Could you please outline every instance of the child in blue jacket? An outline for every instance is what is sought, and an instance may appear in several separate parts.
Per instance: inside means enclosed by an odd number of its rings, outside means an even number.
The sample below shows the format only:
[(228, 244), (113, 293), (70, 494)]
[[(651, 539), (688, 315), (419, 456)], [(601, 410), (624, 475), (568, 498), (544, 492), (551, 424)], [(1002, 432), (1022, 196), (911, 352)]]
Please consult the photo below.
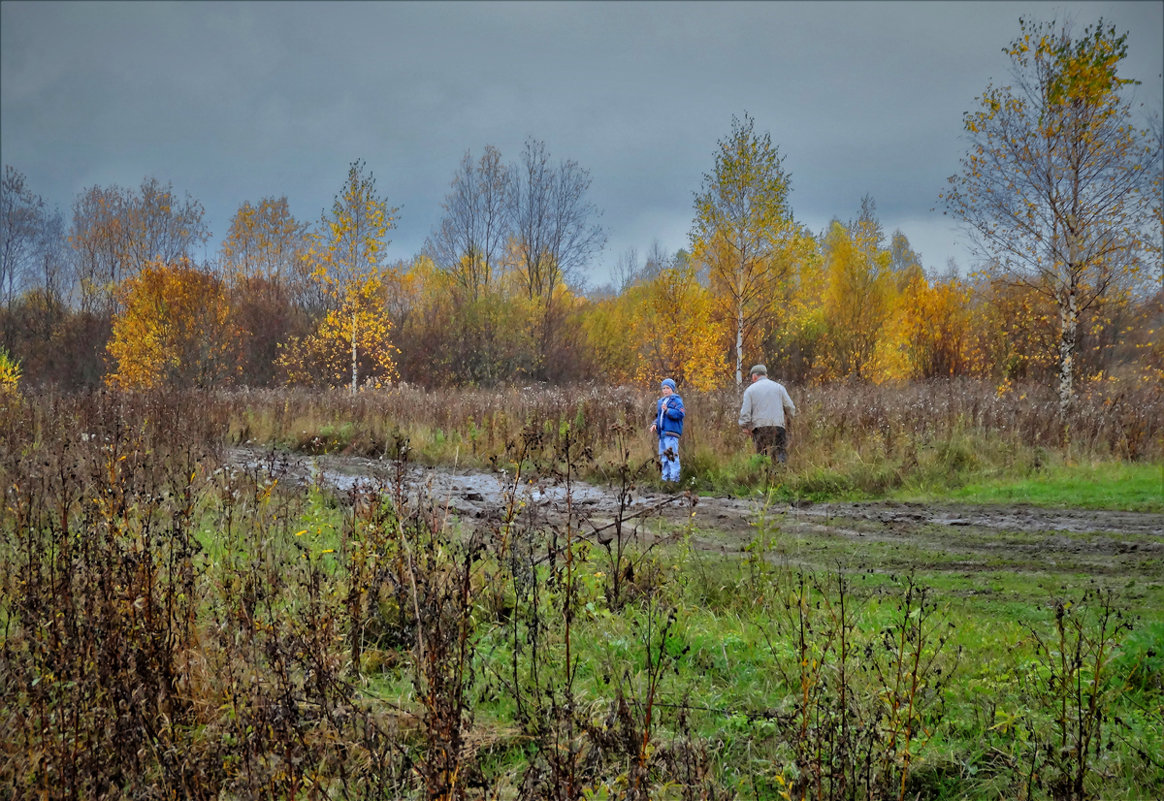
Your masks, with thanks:
[(662, 396), (658, 399), (655, 418), (650, 430), (658, 435), (658, 451), (662, 469), (662, 481), (667, 482), (678, 482), (680, 478), (680, 463), (678, 450), (679, 438), (682, 434), (685, 414), (683, 399), (678, 395), (675, 382), (668, 377), (661, 382)]

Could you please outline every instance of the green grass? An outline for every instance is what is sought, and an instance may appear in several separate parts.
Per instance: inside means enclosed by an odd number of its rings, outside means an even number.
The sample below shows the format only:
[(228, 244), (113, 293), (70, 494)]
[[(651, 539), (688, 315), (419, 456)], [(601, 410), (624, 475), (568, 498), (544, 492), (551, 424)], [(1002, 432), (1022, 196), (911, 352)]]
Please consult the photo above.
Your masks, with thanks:
[(983, 504), (1010, 504), (1021, 503), (1050, 508), (1096, 509), (1153, 512), (1164, 511), (1164, 464), (1134, 464), (1123, 462), (1094, 462), (1083, 464), (1056, 464), (1028, 477), (1004, 477), (973, 482), (963, 487), (944, 491), (937, 497), (952, 501)]
[[(777, 774), (789, 770), (791, 755), (775, 744), (780, 727), (772, 717), (776, 710), (788, 711), (799, 690), (784, 681), (799, 670), (797, 646), (788, 626), (796, 571), (781, 566), (780, 533), (773, 550), (759, 549), (753, 566), (731, 556), (686, 554), (673, 545), (656, 552), (669, 578), (658, 601), (677, 610), (677, 623), (668, 639), (667, 654), (674, 659), (659, 690), (656, 737), (663, 742), (674, 730), (676, 708), (687, 703), (693, 733), (715, 744), (721, 787), (734, 786), (746, 797), (781, 799)], [(1005, 571), (953, 572), (940, 568), (908, 571), (917, 585), (928, 588), (935, 605), (933, 631), (950, 636), (946, 650), (956, 671), (930, 721), (934, 740), (915, 748), (913, 773), (920, 797), (949, 800), (1016, 796), (1021, 771), (998, 764), (1000, 753), (1017, 760), (1025, 754), (1014, 729), (1032, 716), (1030, 629), (1052, 630), (1055, 597), (1079, 597), (1093, 577), (1083, 574), (1045, 576), (1037, 581)], [(644, 697), (648, 607), (642, 602), (613, 614), (579, 614), (574, 621), (574, 652), (580, 665), (574, 690), (578, 706), (600, 720), (616, 688), (639, 701)], [(1127, 724), (1115, 730), (1123, 737), (1134, 731), (1144, 745), (1161, 743), (1161, 732), (1150, 711), (1159, 698), (1158, 654), (1164, 622), (1164, 584), (1147, 580), (1134, 607), (1139, 614), (1113, 667), (1115, 680), (1127, 683), (1127, 695), (1116, 699), (1111, 711)], [(854, 642), (882, 649), (880, 634), (898, 612), (907, 575), (882, 572), (876, 551), (867, 560), (850, 558), (848, 574)], [(491, 765), (494, 786), (515, 785), (527, 759), (518, 747), (511, 700), (503, 696), (477, 708), (476, 724), (507, 757)], [(1130, 799), (1164, 785), (1164, 774), (1121, 748), (1112, 758), (1112, 768), (1125, 775), (1104, 785), (1105, 797)], [(821, 677), (830, 681), (837, 662), (823, 594), (814, 590), (808, 610), (814, 622), (809, 650), (828, 664)], [(504, 631), (494, 630), (481, 642), (479, 675), (506, 674), (511, 652), (503, 643)], [(404, 663), (396, 674), (370, 677), (394, 703), (408, 706), (412, 690)], [(866, 655), (857, 657), (849, 691), (864, 699), (877, 692)], [(829, 571), (841, 549), (829, 547), (812, 555), (806, 570), (832, 588)], [(595, 564), (581, 563), (578, 568), (590, 586)]]

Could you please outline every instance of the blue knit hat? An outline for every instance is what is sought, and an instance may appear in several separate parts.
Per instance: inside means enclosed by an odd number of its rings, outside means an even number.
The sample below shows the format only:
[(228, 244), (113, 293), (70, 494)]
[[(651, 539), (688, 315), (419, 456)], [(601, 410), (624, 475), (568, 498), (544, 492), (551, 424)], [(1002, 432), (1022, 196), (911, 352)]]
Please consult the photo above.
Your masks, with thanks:
[(675, 381), (670, 378), (666, 378), (661, 382), (661, 386), (665, 387), (669, 387), (673, 392), (677, 392), (677, 387)]

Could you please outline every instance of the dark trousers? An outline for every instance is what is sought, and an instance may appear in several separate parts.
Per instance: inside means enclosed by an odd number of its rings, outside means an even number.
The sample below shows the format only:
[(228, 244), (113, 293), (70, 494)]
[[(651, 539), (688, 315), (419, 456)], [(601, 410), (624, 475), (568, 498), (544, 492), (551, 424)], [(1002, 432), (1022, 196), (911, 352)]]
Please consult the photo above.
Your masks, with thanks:
[(766, 455), (783, 464), (786, 460), (786, 448), (787, 440), (785, 427), (775, 426), (764, 426), (752, 428), (752, 435), (757, 453)]

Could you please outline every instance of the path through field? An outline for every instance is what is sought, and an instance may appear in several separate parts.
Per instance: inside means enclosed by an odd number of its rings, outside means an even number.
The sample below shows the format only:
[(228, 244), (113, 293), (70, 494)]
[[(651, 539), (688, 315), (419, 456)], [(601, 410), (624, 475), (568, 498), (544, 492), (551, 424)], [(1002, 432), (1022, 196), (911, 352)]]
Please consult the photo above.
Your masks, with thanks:
[[(763, 506), (761, 501), (664, 493), (652, 488), (635, 488), (622, 508), (623, 527), (645, 541), (686, 537), (699, 550), (739, 554), (761, 533), (784, 545), (783, 551), (810, 565), (842, 556), (873, 557), (881, 569), (920, 567), (965, 573), (999, 571), (1110, 577), (1159, 581), (1164, 574), (1164, 514), (1063, 509), (1051, 510), (1024, 505), (979, 505), (878, 502)], [(561, 480), (514, 484), (512, 476), (496, 472), (472, 472), (408, 465), (403, 479), (410, 492), (422, 491), (434, 504), (467, 526), (490, 525), (504, 517), (510, 504), (518, 504), (523, 516), (547, 523), (559, 522), (572, 513), (581, 531), (599, 539), (608, 536), (620, 511), (617, 490), (574, 481), (568, 493)], [(360, 487), (391, 492), (398, 479), (393, 463), (351, 456), (292, 457), (277, 468), (285, 474), (303, 481), (311, 478), (344, 493)], [(236, 460), (260, 465), (263, 457), (252, 452), (237, 452)]]

